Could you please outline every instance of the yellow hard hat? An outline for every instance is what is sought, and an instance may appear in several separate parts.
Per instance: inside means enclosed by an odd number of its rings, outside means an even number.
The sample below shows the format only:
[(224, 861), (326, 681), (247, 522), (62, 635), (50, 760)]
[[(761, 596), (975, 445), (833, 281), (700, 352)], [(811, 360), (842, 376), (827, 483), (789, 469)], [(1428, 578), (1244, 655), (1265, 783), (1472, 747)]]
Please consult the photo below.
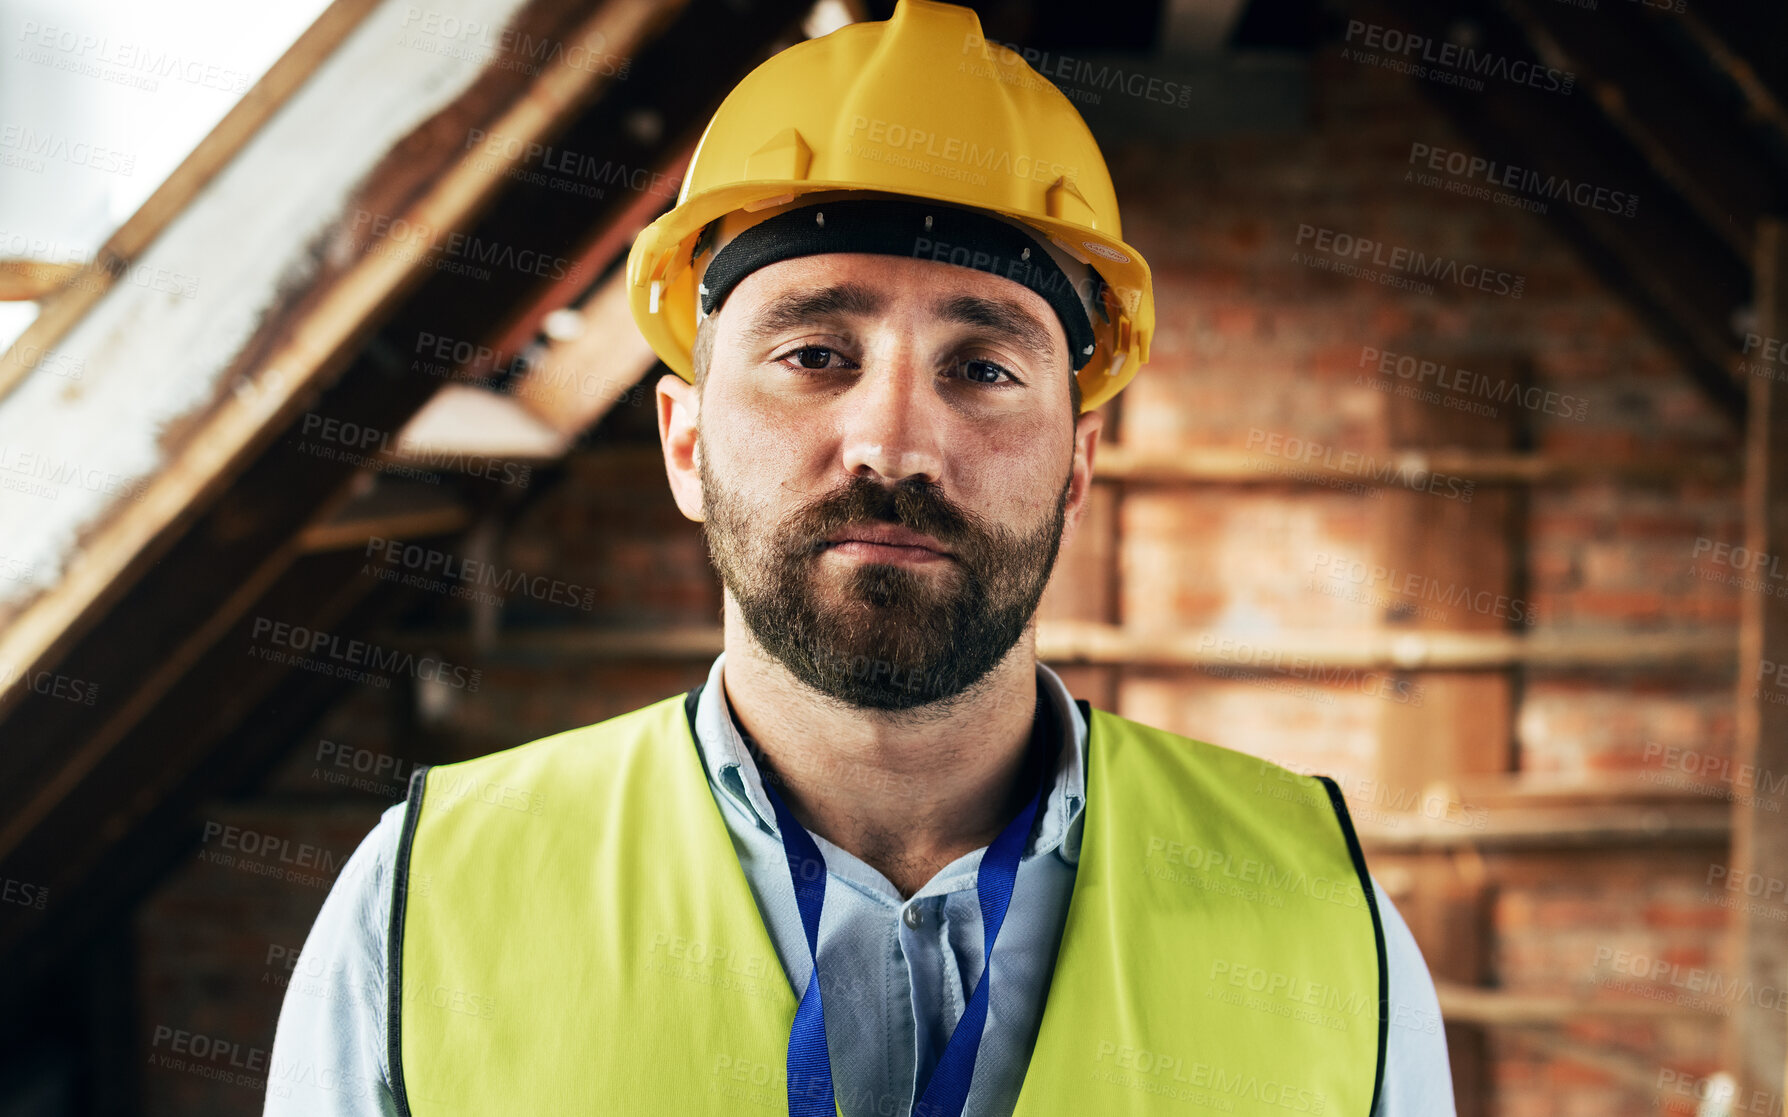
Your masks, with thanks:
[(694, 382), (692, 351), (698, 317), (697, 272), (690, 264), (705, 226), (731, 214), (783, 212), (809, 195), (869, 190), (865, 197), (896, 195), (989, 212), (1034, 230), (1059, 252), (1092, 269), (1101, 281), (1102, 312), (1091, 316), (1097, 347), (1078, 373), (1084, 412), (1115, 396), (1147, 359), (1155, 319), (1150, 270), (1138, 252), (1123, 241), (1115, 192), (1100, 149), (1072, 102), (1013, 51), (985, 38), (973, 9), (931, 0), (899, 0), (890, 21), (856, 23), (783, 50), (754, 69), (724, 100), (699, 140), (674, 207), (638, 234), (626, 265), (630, 307), (640, 331), (665, 364), (687, 381)]

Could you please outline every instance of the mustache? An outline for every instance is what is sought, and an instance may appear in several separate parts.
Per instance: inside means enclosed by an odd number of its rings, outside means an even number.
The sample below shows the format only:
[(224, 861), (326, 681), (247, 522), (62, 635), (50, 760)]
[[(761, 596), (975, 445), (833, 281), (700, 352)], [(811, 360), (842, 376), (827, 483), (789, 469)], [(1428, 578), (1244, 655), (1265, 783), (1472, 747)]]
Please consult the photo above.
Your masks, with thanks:
[(828, 546), (827, 537), (843, 528), (864, 523), (884, 523), (926, 534), (957, 551), (959, 558), (972, 557), (990, 533), (982, 518), (951, 501), (936, 483), (922, 479), (903, 481), (891, 486), (875, 482), (856, 474), (836, 489), (786, 517), (780, 535), (793, 556), (817, 554)]

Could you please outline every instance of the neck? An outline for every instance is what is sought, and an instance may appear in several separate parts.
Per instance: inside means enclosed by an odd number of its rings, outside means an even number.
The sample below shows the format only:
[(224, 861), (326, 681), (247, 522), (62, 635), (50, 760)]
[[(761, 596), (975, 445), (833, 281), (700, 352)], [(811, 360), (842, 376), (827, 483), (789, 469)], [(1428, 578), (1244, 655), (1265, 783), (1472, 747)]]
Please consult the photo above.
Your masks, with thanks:
[(906, 898), (958, 857), (990, 844), (1033, 794), (1040, 774), (1028, 756), (1037, 702), (1034, 625), (985, 679), (952, 700), (900, 712), (849, 707), (800, 683), (751, 636), (728, 600), (723, 685), (732, 713), (759, 750), (760, 770), (803, 826), (876, 868)]

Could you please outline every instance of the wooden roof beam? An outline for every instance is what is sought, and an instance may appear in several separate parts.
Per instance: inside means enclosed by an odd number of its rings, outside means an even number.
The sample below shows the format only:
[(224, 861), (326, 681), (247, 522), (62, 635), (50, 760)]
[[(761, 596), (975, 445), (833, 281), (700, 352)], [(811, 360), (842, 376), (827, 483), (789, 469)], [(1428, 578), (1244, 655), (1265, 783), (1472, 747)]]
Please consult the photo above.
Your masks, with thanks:
[(1749, 257), (1760, 216), (1779, 207), (1783, 193), (1772, 163), (1758, 157), (1756, 137), (1712, 91), (1681, 80), (1659, 80), (1682, 69), (1666, 43), (1658, 41), (1652, 21), (1638, 18), (1639, 12), (1597, 11), (1548, 1), (1504, 0), (1504, 4), (1531, 40), (1547, 42), (1578, 76), (1577, 96), (1587, 96), (1699, 216), (1703, 225), (1720, 237), (1741, 260)]
[[(1598, 185), (1636, 195), (1641, 202), (1632, 216), (1558, 202), (1540, 219), (1562, 235), (1611, 289), (1632, 304), (1640, 321), (1683, 360), (1686, 373), (1735, 424), (1744, 414), (1744, 392), (1733, 371), (1741, 363), (1733, 331), (1736, 314), (1750, 302), (1750, 264), (1721, 234), (1714, 231), (1589, 97), (1528, 89), (1469, 91), (1435, 81), (1416, 82), (1486, 156), (1575, 182), (1594, 175), (1612, 180)], [(1413, 0), (1378, 0), (1373, 7), (1395, 26), (1444, 41), (1459, 18), (1469, 19), (1475, 29), (1474, 50), (1494, 56), (1534, 62), (1545, 54), (1508, 15), (1477, 0), (1441, 9)]]

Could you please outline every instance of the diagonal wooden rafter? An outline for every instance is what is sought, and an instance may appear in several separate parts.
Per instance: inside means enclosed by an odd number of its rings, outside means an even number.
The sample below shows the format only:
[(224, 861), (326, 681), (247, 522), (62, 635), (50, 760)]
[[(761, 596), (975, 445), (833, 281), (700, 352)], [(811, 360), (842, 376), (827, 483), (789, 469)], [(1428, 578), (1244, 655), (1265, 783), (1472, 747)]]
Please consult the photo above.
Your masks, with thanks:
[(1780, 169), (1788, 170), (1788, 75), (1781, 60), (1788, 56), (1788, 9), (1778, 4), (1755, 3), (1748, 0), (1699, 0), (1678, 11), (1651, 13), (1652, 22), (1663, 25), (1694, 45), (1710, 67), (1732, 84), (1744, 102), (1744, 116), (1762, 129)]
[[(29, 695), (4, 714), (0, 755), (0, 873), (43, 884), (64, 901), (34, 920), (0, 919), (0, 957), (43, 962), (77, 948), (82, 930), (105, 922), (82, 900), (84, 885), (126, 845), (171, 818), (156, 803), (203, 796), (221, 779), (218, 751), (269, 683), (264, 679), (232, 690), (222, 713), (211, 675), (241, 665), (249, 623), (303, 598), (281, 590), (295, 564), (352, 557), (339, 551), (300, 559), (306, 545), (340, 543), (300, 534), (346, 498), (357, 467), (307, 456), (296, 446), (301, 408), (396, 431), (446, 382), (441, 373), (416, 373), (410, 360), (421, 334), (444, 332), (487, 348), (523, 329), (531, 335), (547, 312), (564, 306), (565, 292), (529, 273), (476, 281), (443, 270), (369, 296), (334, 324), (333, 349), (312, 354), (322, 374), (301, 399), (236, 458), (215, 462), (210, 478), (144, 548), (129, 577), (111, 579), (108, 598), (84, 609), (82, 627), (56, 636), (55, 671), (96, 684), (106, 701), (91, 707)], [(592, 12), (585, 0), (536, 0), (530, 11), (540, 33), (568, 39), (591, 19), (606, 19), (606, 49), (630, 55), (631, 73), (597, 99), (549, 88), (528, 119), (507, 118), (514, 132), (662, 173), (676, 164), (731, 83), (800, 18), (805, 4), (769, 3), (742, 10), (721, 0), (691, 0), (686, 8), (617, 0)], [(489, 242), (554, 248), (599, 274), (611, 261), (591, 258), (627, 242), (615, 225), (633, 220), (639, 200), (626, 190), (596, 201), (518, 175), (499, 177), (488, 195), (468, 191), (463, 216), (435, 215), (438, 228), (463, 227)], [(398, 167), (427, 197), (466, 160), (466, 131), (491, 119), (493, 92), (485, 89), (463, 114), (432, 122)], [(283, 338), (315, 336), (308, 318), (330, 304), (326, 298), (297, 301), (259, 350), (265, 364)], [(636, 126), (639, 113), (653, 113), (663, 127), (648, 137)], [(524, 82), (503, 96), (525, 98), (540, 85)], [(4, 967), (24, 983), (34, 979), (19, 967)]]
[(0, 361), (0, 399), (4, 397), (32, 367), (31, 355), (51, 350), (71, 325), (92, 308), (175, 218), (313, 74), (320, 64), (358, 27), (379, 0), (334, 0), (136, 211), (98, 249), (93, 260), (62, 276), (34, 322), (9, 346)]
[[(1649, 115), (1656, 107), (1652, 98), (1603, 97), (1623, 114), (1618, 123), (1590, 91), (1601, 85), (1620, 90), (1654, 77), (1598, 71), (1594, 66), (1618, 64), (1640, 50), (1597, 49), (1593, 58), (1566, 57), (1566, 39), (1549, 34), (1550, 22), (1526, 28), (1517, 17), (1533, 13), (1521, 0), (1504, 5), (1478, 0), (1440, 8), (1413, 0), (1382, 0), (1374, 6), (1393, 25), (1446, 43), (1461, 25), (1470, 26), (1473, 49), (1491, 56), (1572, 68), (1578, 87), (1570, 95), (1515, 86), (1474, 91), (1434, 81), (1419, 81), (1421, 89), (1486, 157), (1576, 183), (1592, 178), (1593, 184), (1639, 197), (1632, 215), (1555, 200), (1540, 219), (1560, 235), (1610, 288), (1628, 302), (1648, 329), (1679, 357), (1687, 374), (1735, 425), (1742, 419), (1745, 402), (1733, 323), (1751, 299), (1750, 263), (1737, 245), (1751, 232), (1713, 228), (1704, 212), (1714, 198), (1750, 199), (1749, 220), (1775, 196), (1774, 186), (1760, 196), (1736, 190), (1705, 194), (1701, 209), (1687, 199), (1647, 152), (1671, 148), (1671, 131), (1700, 116), (1695, 110), (1662, 123)], [(1770, 168), (1750, 152), (1719, 147), (1722, 165), (1752, 167), (1754, 177), (1767, 177)], [(1602, 12), (1601, 37), (1631, 35), (1631, 22), (1619, 12)], [(1641, 129), (1646, 139), (1643, 148), (1633, 137)]]
[(1578, 94), (1590, 98), (1610, 123), (1741, 261), (1747, 260), (1760, 218), (1780, 205), (1781, 193), (1766, 164), (1756, 156), (1754, 135), (1713, 89), (1687, 97), (1682, 83), (1656, 81), (1655, 75), (1682, 72), (1652, 21), (1609, 17), (1614, 14), (1531, 0), (1503, 0), (1503, 6), (1529, 38), (1580, 76)]

